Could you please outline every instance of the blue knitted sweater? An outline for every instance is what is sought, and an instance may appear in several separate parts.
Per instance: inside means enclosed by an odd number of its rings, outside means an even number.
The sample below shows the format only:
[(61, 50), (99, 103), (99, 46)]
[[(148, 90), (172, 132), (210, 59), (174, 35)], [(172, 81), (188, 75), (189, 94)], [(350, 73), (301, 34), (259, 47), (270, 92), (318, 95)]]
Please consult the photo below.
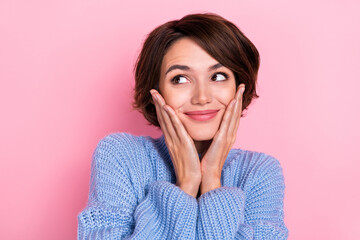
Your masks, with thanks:
[(205, 193), (197, 199), (183, 191), (177, 186), (175, 173), (163, 135), (155, 139), (148, 136), (136, 136), (126, 133), (112, 133), (100, 140), (94, 152), (92, 162), (89, 198), (87, 206), (78, 216), (78, 239), (219, 239), (223, 240), (232, 239), (287, 239), (288, 231), (284, 223), (283, 201), (285, 185), (281, 167), (277, 159), (267, 154), (239, 149), (231, 149), (222, 169), (221, 187)]

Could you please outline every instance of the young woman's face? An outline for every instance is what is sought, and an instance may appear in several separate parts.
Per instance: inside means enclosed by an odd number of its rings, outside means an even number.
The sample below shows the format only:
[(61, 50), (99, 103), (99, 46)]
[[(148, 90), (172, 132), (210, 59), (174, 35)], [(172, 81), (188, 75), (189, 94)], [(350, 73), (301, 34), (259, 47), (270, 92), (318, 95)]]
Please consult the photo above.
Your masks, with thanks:
[[(159, 84), (159, 90), (166, 103), (174, 109), (189, 134), (194, 140), (199, 141), (209, 140), (213, 138), (220, 125), (223, 116), (227, 106), (235, 96), (236, 88), (235, 77), (231, 70), (223, 66), (206, 52), (195, 42), (189, 38), (184, 37), (176, 41), (169, 49), (163, 59), (161, 69), (161, 74)], [(194, 112), (197, 111), (210, 111), (212, 112)]]

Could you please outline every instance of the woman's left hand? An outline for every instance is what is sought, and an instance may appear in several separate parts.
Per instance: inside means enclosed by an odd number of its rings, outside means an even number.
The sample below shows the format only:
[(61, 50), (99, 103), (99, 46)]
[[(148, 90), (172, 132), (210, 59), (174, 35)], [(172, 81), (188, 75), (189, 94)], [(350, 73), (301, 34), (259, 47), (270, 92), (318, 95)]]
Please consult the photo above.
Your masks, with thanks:
[(200, 188), (201, 194), (203, 194), (211, 190), (221, 187), (220, 181), (222, 169), (229, 152), (233, 145), (235, 141), (238, 128), (242, 111), (242, 99), (243, 93), (245, 89), (245, 85), (241, 84), (238, 88), (235, 98), (231, 101), (227, 107), (225, 112), (219, 129), (212, 140), (211, 144), (202, 158), (201, 163), (201, 169), (202, 179)]

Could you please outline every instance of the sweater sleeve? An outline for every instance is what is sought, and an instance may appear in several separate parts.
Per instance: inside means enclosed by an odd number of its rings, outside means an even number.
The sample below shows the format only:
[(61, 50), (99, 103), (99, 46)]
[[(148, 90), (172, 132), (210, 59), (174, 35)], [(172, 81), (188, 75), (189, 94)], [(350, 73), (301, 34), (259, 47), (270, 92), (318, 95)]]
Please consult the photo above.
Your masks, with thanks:
[[(175, 185), (166, 181), (155, 181), (150, 183), (147, 191), (143, 188), (136, 186), (146, 174), (141, 171), (133, 158), (134, 154), (140, 158), (146, 158), (148, 156), (144, 149), (139, 148), (139, 143), (128, 135), (122, 135), (122, 138), (115, 141), (113, 137), (109, 136), (100, 141), (93, 155), (89, 198), (87, 206), (78, 216), (78, 239), (195, 239), (197, 212), (197, 200), (183, 191)], [(136, 172), (144, 174), (142, 176), (134, 176)], [(129, 152), (129, 149), (136, 149), (136, 151)]]
[(245, 192), (239, 187), (221, 187), (205, 193), (199, 199), (199, 214), (197, 226), (197, 239), (269, 239), (280, 240), (287, 239), (288, 235), (288, 230), (284, 223), (283, 202), (285, 185), (281, 167), (279, 163), (275, 158), (271, 157), (268, 160), (257, 172), (251, 180), (251, 185)]

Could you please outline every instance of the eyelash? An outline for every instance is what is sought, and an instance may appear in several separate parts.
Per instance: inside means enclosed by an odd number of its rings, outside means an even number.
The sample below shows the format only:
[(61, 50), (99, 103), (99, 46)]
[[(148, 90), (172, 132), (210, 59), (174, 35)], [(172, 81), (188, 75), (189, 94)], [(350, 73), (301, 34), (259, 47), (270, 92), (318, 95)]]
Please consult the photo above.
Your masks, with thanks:
[[(224, 80), (220, 80), (220, 82), (225, 81), (228, 79), (228, 74), (227, 74), (223, 72), (219, 72), (215, 73), (212, 77), (217, 76), (215, 75), (220, 74), (224, 76), (225, 78)], [(179, 84), (181, 83), (176, 83), (175, 80), (176, 79), (179, 77), (186, 77), (183, 75), (176, 75), (175, 77), (171, 79), (171, 82), (174, 84)]]

